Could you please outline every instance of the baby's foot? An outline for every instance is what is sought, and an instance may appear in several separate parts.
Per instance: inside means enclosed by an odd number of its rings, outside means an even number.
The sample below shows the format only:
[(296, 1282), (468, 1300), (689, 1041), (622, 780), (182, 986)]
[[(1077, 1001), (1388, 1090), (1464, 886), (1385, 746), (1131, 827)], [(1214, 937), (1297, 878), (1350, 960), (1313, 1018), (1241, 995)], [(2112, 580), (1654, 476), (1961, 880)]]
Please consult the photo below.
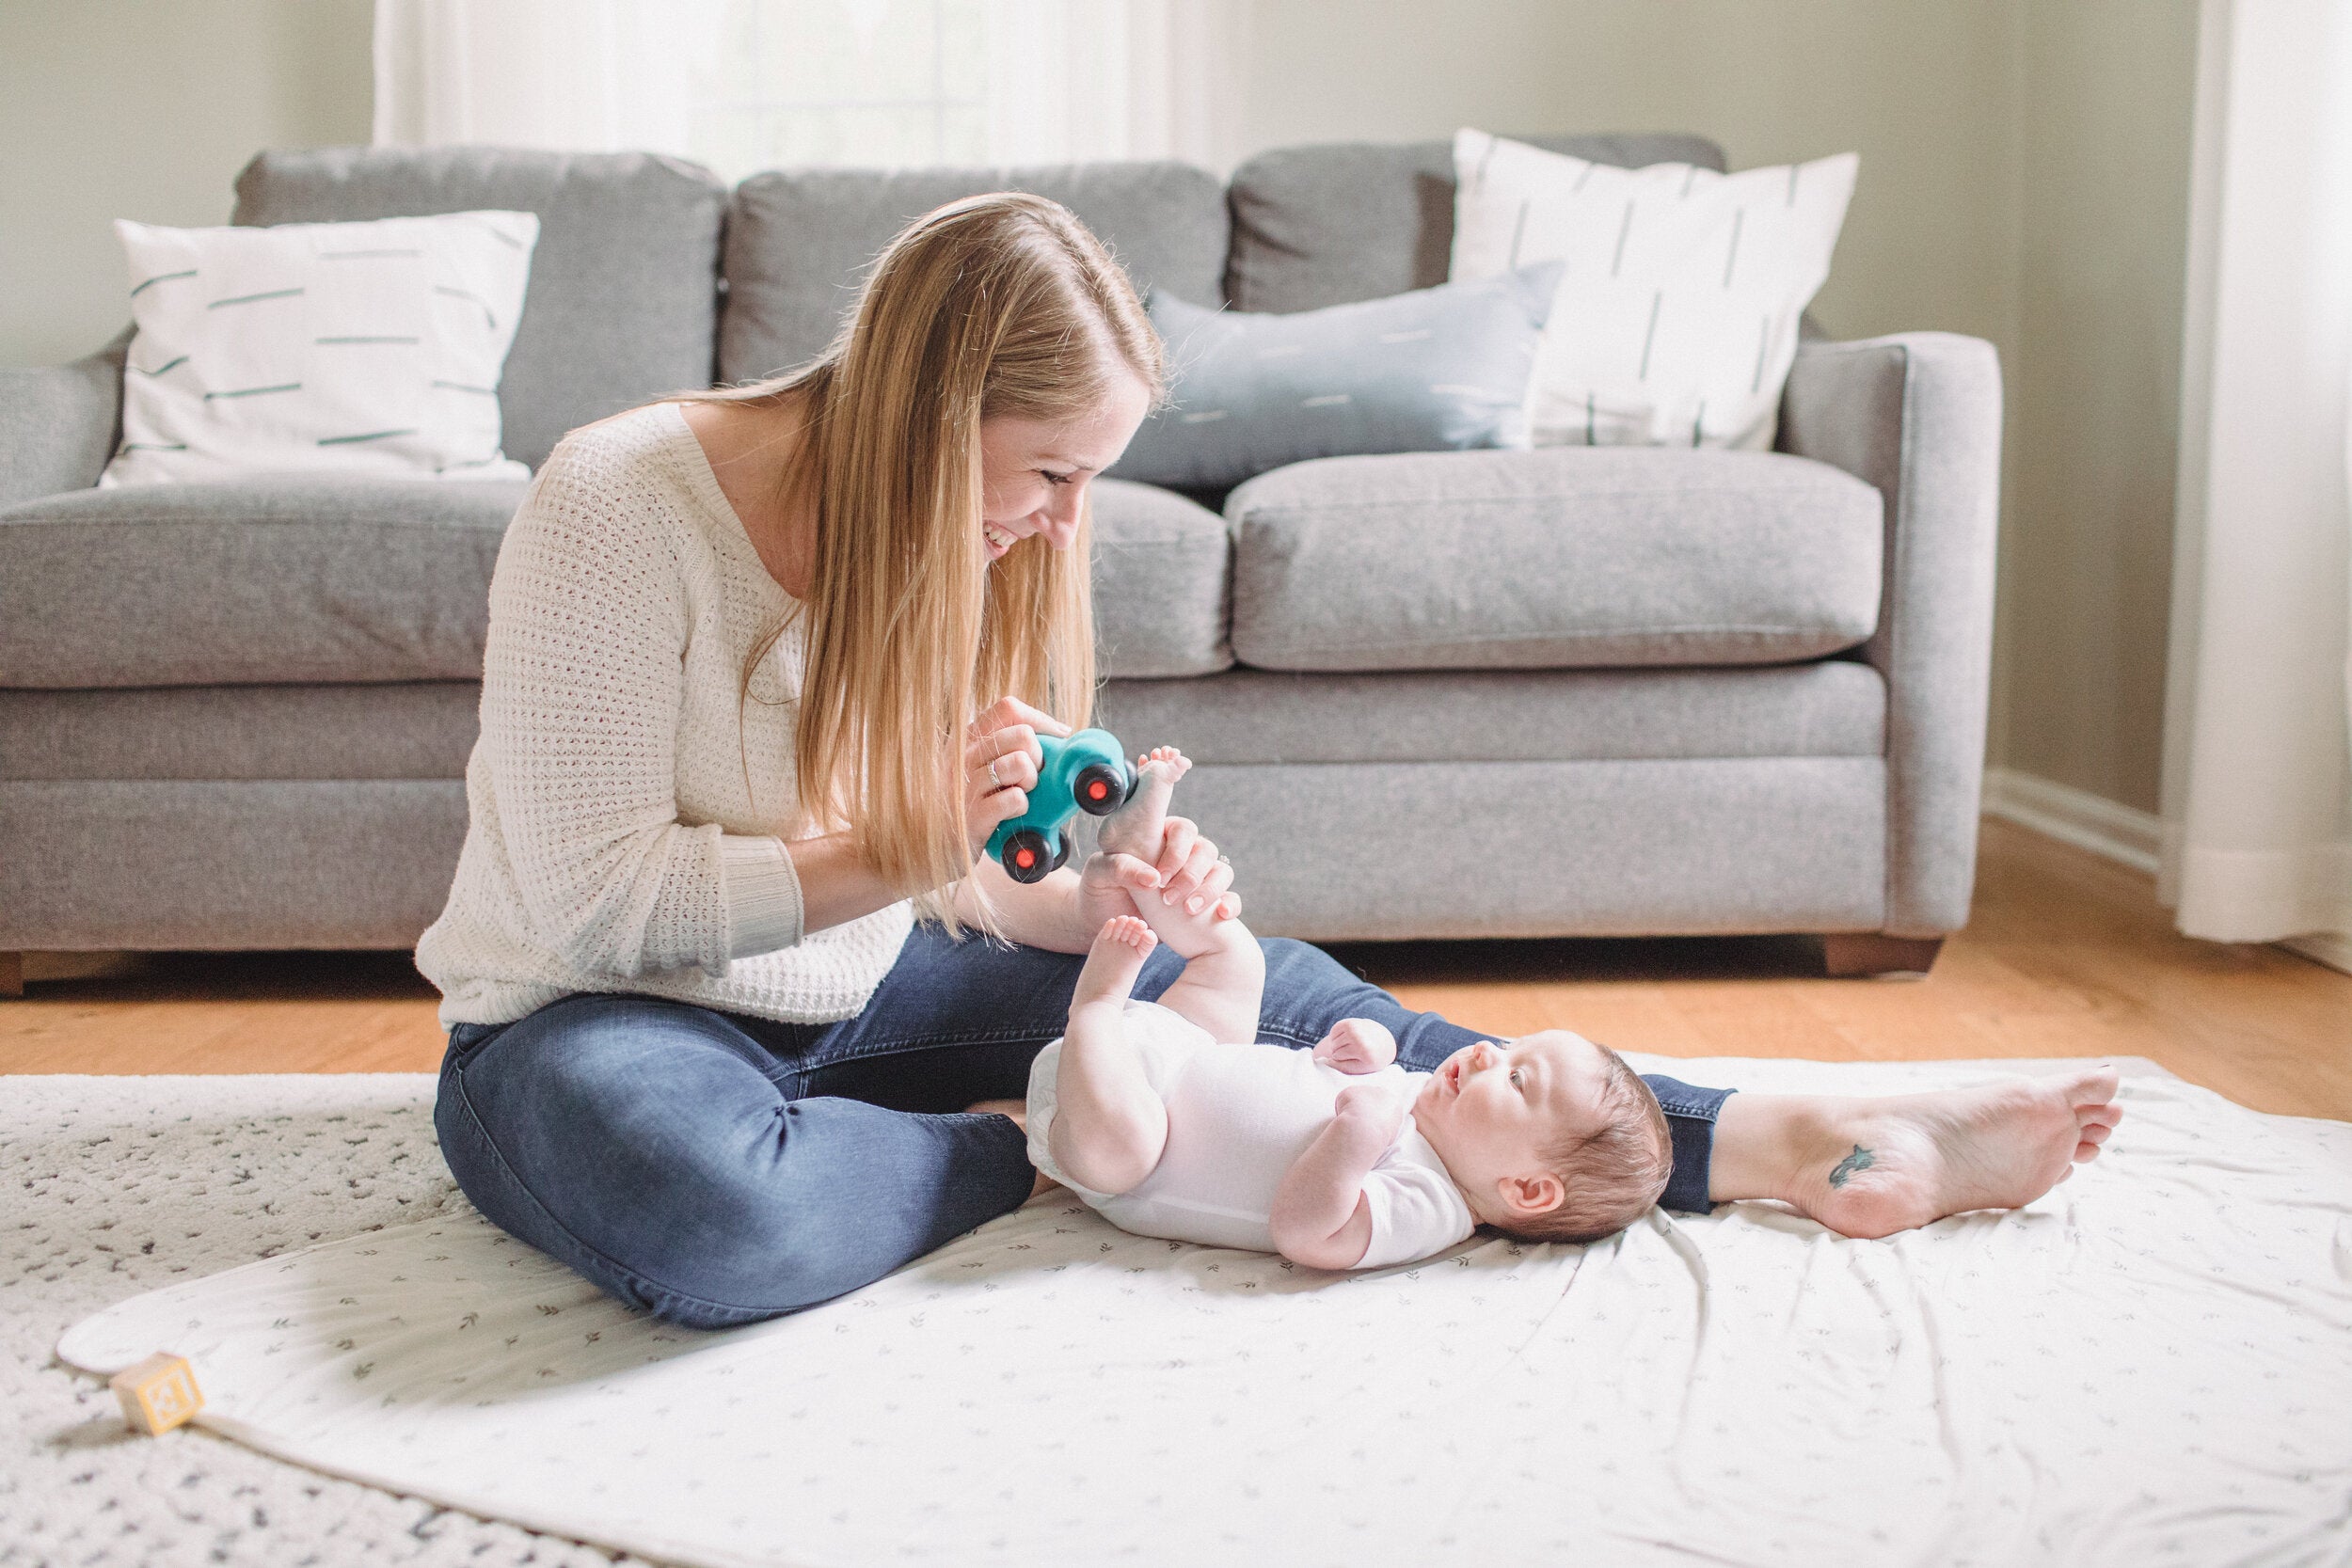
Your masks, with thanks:
[(1161, 746), (1136, 759), (1137, 784), (1121, 809), (1105, 819), (1097, 839), (1104, 853), (1127, 853), (1149, 863), (1156, 863), (1161, 850), (1168, 808), (1175, 784), (1193, 767), (1190, 761), (1176, 747)]
[(2115, 1100), (2120, 1079), (2111, 1066), (1956, 1090), (1861, 1101), (1823, 1123), (1818, 1148), (1788, 1195), (1796, 1205), (1832, 1229), (1852, 1237), (1880, 1238), (1968, 1210), (2016, 1208), (2030, 1202), (2071, 1174), (2073, 1164), (2093, 1159), (2122, 1114)]
[(1383, 1025), (1370, 1019), (1352, 1018), (1341, 1020), (1312, 1050), (1312, 1059), (1351, 1074), (1366, 1074), (1378, 1071), (1396, 1061), (1396, 1044), (1393, 1035)]
[(1146, 957), (1158, 945), (1158, 938), (1144, 921), (1134, 915), (1120, 915), (1104, 923), (1093, 942), (1073, 990), (1073, 1006), (1105, 999), (1123, 999), (1129, 995)]

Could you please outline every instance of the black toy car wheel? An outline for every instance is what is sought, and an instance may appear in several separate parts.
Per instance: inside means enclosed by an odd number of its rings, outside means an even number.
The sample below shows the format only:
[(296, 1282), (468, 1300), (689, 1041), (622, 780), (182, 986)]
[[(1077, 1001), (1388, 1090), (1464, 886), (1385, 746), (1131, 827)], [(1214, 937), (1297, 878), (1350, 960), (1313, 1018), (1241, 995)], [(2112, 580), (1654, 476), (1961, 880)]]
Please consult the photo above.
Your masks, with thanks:
[(1046, 834), (1033, 829), (1024, 829), (1009, 834), (1002, 847), (1001, 863), (1006, 872), (1017, 882), (1026, 884), (1041, 881), (1061, 863), (1067, 852), (1057, 834), (1050, 842)]
[(1073, 786), (1075, 802), (1081, 810), (1097, 816), (1108, 816), (1125, 804), (1132, 791), (1135, 776), (1124, 768), (1114, 768), (1104, 763), (1095, 763), (1087, 767), (1076, 775)]

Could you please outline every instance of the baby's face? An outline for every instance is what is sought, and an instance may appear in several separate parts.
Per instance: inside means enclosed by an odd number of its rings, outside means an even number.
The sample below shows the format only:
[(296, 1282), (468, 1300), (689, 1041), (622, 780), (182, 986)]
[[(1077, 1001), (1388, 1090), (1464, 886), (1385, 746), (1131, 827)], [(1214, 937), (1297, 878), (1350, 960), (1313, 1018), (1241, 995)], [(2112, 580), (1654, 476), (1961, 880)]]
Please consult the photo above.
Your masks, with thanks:
[(1423, 1086), (1413, 1106), (1415, 1126), (1431, 1144), (1483, 1220), (1502, 1221), (1549, 1212), (1565, 1196), (1558, 1178), (1548, 1171), (1544, 1151), (1557, 1143), (1597, 1132), (1604, 1117), (1598, 1106), (1607, 1069), (1597, 1046), (1569, 1031), (1547, 1031), (1503, 1044), (1481, 1041), (1452, 1053)]

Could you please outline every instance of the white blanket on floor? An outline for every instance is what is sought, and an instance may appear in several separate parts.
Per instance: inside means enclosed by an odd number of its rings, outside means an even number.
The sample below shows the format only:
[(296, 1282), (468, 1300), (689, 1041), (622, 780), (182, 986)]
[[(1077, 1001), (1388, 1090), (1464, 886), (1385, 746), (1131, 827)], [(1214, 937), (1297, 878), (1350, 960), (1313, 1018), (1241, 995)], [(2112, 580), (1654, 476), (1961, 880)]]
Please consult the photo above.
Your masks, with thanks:
[[(2125, 1080), (2125, 1122), (2104, 1158), (2024, 1212), (1965, 1216), (1883, 1243), (1849, 1242), (1770, 1205), (1650, 1221), (1587, 1249), (1474, 1240), (1423, 1265), (1333, 1280), (1262, 1257), (1127, 1237), (1060, 1194), (1033, 1203), (846, 1299), (797, 1316), (713, 1336), (662, 1328), (470, 1215), (386, 1229), (138, 1296), (76, 1324), (57, 1351), (68, 1364), (104, 1374), (165, 1347), (192, 1357), (214, 1431), (310, 1466), (558, 1533), (694, 1564), (1175, 1564), (1955, 1563), (2339, 1562), (2352, 1548), (2352, 1125), (2262, 1117), (2151, 1070)], [(1979, 1081), (2001, 1064), (1864, 1065), (1730, 1060), (1649, 1064), (1696, 1081), (1862, 1093)]]

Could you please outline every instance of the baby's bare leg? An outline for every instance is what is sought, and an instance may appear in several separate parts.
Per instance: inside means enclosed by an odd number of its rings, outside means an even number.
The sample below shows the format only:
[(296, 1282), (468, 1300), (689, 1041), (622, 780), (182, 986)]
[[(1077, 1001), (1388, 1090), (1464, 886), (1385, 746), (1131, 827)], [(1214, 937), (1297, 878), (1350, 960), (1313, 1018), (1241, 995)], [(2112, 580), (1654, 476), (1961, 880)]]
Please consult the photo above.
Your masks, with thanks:
[[(1132, 894), (1136, 911), (1158, 939), (1188, 962), (1183, 975), (1157, 1000), (1224, 1043), (1254, 1040), (1263, 983), (1263, 958), (1255, 939), (1237, 920), (1220, 919), (1214, 907), (1196, 911), (1165, 902), (1158, 894), (1145, 889)], [(1151, 863), (1159, 853), (1173, 787), (1192, 765), (1176, 748), (1160, 747), (1139, 758), (1137, 788), (1125, 805), (1104, 822), (1098, 844), (1105, 854), (1124, 853)]]
[(1158, 944), (1149, 927), (1137, 917), (1122, 916), (1107, 922), (1096, 937), (1075, 988), (1056, 1075), (1057, 1110), (1047, 1141), (1055, 1160), (1072, 1182), (1093, 1191), (1116, 1196), (1133, 1188), (1156, 1167), (1167, 1140), (1167, 1114), (1124, 1031), (1124, 1008), (1145, 957)]
[(1169, 945), (1188, 959), (1184, 971), (1158, 998), (1158, 1003), (1208, 1033), (1213, 1039), (1228, 1044), (1255, 1041), (1264, 982), (1264, 953), (1255, 937), (1238, 919), (1216, 920), (1212, 911), (1197, 916), (1159, 904), (1155, 895), (1147, 892), (1135, 895), (1138, 911), (1156, 932), (1165, 923), (1184, 927), (1185, 946), (1169, 938)]
[(1175, 747), (1159, 747), (1137, 760), (1137, 787), (1120, 810), (1104, 819), (1097, 844), (1104, 853), (1126, 853), (1152, 863), (1158, 859), (1173, 785), (1191, 768), (1191, 763)]

